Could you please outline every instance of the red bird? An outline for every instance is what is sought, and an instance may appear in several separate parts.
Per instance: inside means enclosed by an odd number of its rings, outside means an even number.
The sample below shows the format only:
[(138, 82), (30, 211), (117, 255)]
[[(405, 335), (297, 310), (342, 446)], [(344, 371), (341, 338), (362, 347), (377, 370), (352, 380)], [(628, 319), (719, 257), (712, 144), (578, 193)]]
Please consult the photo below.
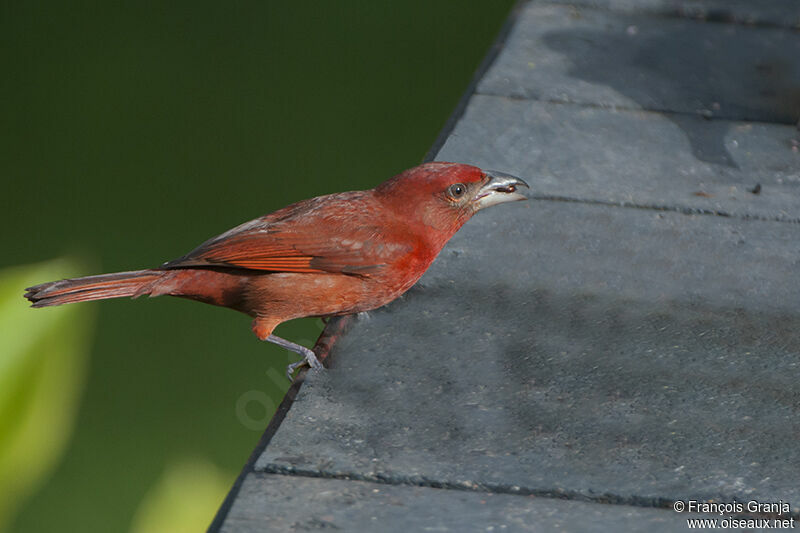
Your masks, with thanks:
[(278, 324), (295, 318), (343, 315), (375, 309), (402, 295), (421, 277), (450, 238), (477, 211), (496, 204), (525, 199), (515, 188), (528, 185), (519, 178), (463, 164), (432, 162), (407, 170), (370, 190), (339, 193), (304, 200), (234, 228), (206, 242), (187, 255), (156, 268), (55, 281), (28, 288), (25, 297), (36, 307), (122, 297), (172, 295), (234, 309), (254, 317), (252, 328), (258, 339), (270, 341), (303, 356), (305, 360), (288, 366), (287, 376), (305, 362), (313, 368), (322, 367), (312, 350), (271, 334)]

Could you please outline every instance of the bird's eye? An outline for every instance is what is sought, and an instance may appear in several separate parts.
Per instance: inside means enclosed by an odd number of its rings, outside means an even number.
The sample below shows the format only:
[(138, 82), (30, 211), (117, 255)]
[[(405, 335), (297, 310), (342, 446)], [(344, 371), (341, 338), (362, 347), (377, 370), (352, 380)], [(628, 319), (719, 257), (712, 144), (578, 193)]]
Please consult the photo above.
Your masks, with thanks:
[(450, 197), (454, 199), (458, 199), (463, 196), (466, 192), (466, 186), (461, 183), (457, 183), (449, 186), (447, 192)]

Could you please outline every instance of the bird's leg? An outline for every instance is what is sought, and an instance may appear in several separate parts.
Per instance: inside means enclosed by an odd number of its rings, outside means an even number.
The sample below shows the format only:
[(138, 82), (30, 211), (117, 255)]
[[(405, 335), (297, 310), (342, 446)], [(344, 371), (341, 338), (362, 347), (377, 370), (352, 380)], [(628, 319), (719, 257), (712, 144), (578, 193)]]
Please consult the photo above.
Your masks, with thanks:
[(322, 369), (323, 365), (319, 361), (313, 351), (310, 349), (277, 336), (271, 334), (264, 340), (266, 340), (304, 357), (305, 358), (301, 361), (287, 365), (286, 375), (288, 379), (292, 380), (292, 375), (297, 368), (305, 364), (314, 369)]

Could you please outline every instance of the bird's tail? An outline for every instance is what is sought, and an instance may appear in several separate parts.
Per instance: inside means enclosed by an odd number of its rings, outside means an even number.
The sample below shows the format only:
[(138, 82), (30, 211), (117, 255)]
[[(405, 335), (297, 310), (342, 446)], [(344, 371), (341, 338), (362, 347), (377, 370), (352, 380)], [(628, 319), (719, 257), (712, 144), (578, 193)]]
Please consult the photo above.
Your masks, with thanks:
[(154, 282), (160, 279), (165, 272), (157, 270), (140, 270), (68, 279), (46, 283), (27, 288), (24, 296), (32, 303), (32, 307), (44, 307), (79, 302), (124, 297), (134, 297), (149, 293)]

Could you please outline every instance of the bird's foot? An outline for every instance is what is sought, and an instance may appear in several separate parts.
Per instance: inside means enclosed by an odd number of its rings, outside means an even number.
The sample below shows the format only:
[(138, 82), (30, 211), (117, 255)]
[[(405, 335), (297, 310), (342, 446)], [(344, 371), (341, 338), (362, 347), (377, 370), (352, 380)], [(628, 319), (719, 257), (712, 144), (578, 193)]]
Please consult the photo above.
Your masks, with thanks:
[(288, 350), (303, 356), (303, 360), (287, 365), (286, 374), (288, 379), (292, 381), (292, 376), (297, 369), (305, 365), (314, 370), (321, 370), (323, 367), (312, 350), (303, 346), (297, 344), (274, 335), (270, 335), (266, 340), (274, 343)]
[(286, 375), (288, 380), (292, 381), (294, 372), (300, 367), (304, 366), (308, 366), (308, 362), (306, 360), (302, 360), (297, 362), (289, 364), (286, 369)]
[(303, 366), (306, 366), (314, 370), (321, 370), (323, 366), (316, 357), (312, 350), (308, 350), (308, 354), (303, 354), (305, 358), (302, 360), (288, 365), (286, 371), (287, 378), (291, 381), (292, 380), (292, 376), (297, 369)]

